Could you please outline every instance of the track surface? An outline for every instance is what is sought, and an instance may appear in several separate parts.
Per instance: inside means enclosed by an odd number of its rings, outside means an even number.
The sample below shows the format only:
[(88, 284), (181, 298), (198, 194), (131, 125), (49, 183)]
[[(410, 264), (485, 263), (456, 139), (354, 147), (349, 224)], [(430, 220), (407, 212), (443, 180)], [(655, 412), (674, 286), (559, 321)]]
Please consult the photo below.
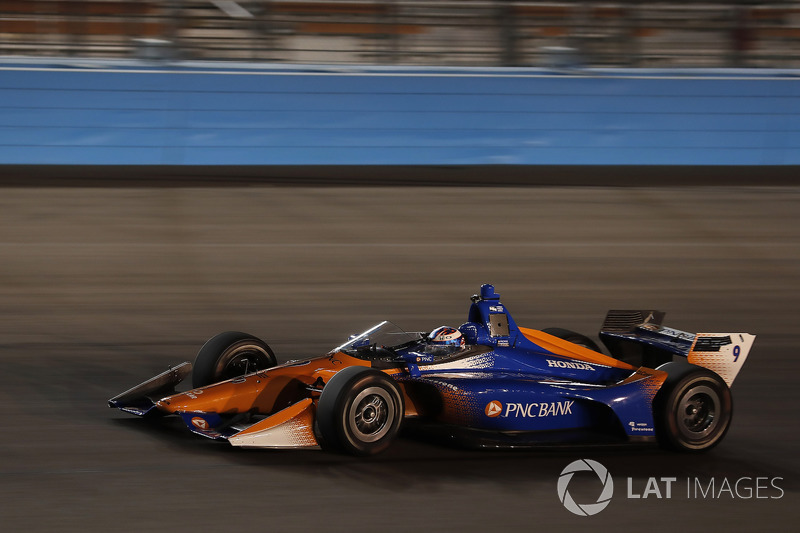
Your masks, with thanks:
[[(4, 407), (0, 437), (0, 522), (4, 531), (254, 531), (409, 530), (495, 531), (526, 530), (784, 531), (797, 524), (800, 483), (798, 404), (800, 268), (800, 188), (559, 189), (265, 188), (3, 189), (0, 199), (0, 398)], [(708, 454), (686, 457), (653, 449), (472, 452), (404, 437), (382, 456), (365, 460), (314, 452), (243, 451), (197, 437), (174, 425), (154, 425), (106, 408), (106, 399), (177, 362), (190, 359), (206, 338), (222, 330), (239, 329), (264, 337), (282, 360), (321, 354), (350, 334), (386, 317), (411, 330), (464, 322), (470, 296), (484, 282), (494, 283), (519, 324), (536, 328), (555, 326), (595, 332), (608, 308), (653, 307), (668, 311), (666, 324), (685, 330), (754, 332), (760, 336), (734, 388), (735, 422), (722, 445)], [(607, 467), (616, 483), (609, 508), (594, 517), (573, 516), (559, 503), (555, 485), (563, 467), (578, 458), (593, 458)], [(687, 497), (686, 479), (733, 483), (741, 477), (770, 478), (761, 498)], [(642, 494), (650, 477), (677, 477), (671, 498), (627, 498), (629, 476), (632, 493)], [(599, 494), (599, 481), (579, 474), (569, 488), (575, 499), (587, 504)]]

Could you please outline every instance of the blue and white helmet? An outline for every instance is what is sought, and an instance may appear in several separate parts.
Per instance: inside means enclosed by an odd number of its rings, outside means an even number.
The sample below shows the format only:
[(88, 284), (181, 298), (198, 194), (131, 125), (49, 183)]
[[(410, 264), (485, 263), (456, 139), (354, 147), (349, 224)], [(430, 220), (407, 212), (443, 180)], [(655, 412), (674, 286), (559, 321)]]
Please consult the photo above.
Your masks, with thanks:
[(429, 342), (434, 345), (439, 346), (448, 346), (459, 347), (464, 346), (465, 340), (462, 334), (458, 329), (447, 326), (440, 326), (432, 331), (429, 335)]

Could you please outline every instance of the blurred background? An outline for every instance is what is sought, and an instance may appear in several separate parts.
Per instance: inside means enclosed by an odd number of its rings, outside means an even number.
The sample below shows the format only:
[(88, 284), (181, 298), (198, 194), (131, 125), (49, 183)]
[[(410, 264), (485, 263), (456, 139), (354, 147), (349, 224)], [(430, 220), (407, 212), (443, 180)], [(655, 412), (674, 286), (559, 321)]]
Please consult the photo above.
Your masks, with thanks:
[(7, 1), (0, 2), (0, 54), (13, 55), (253, 61), (336, 64), (530, 66), (577, 65), (616, 67), (797, 67), (800, 55), (800, 4), (791, 1), (655, 2), (646, 0), (538, 2), (505, 0), (443, 0), (425, 1), (387, 0), (201, 1), (43, 0)]
[[(0, 1), (0, 402), (0, 523), (6, 531), (218, 531), (222, 530), (331, 531), (525, 531), (529, 530), (784, 531), (800, 518), (798, 363), (800, 276), (800, 2), (723, 2), (719, 3), (447, 1)], [(594, 336), (609, 308), (666, 310), (666, 325), (692, 332), (750, 332), (759, 337), (733, 389), (735, 416), (726, 440), (712, 452), (694, 457), (649, 449), (463, 450), (406, 436), (383, 455), (365, 460), (318, 452), (247, 451), (207, 441), (171, 424), (151, 424), (108, 409), (105, 400), (194, 355), (206, 339), (224, 330), (242, 330), (266, 339), (281, 362), (323, 354), (352, 334), (386, 318), (413, 332), (464, 323), (471, 295), (492, 282), (519, 325), (533, 328), (564, 327)], [(577, 458), (593, 458), (608, 467), (616, 485), (612, 504), (594, 518), (572, 516), (557, 499), (556, 484), (561, 469)], [(766, 478), (782, 488), (762, 498), (686, 498), (684, 482), (696, 478), (717, 483)], [(679, 478), (674, 499), (626, 498), (628, 477), (640, 493), (651, 477)], [(591, 499), (597, 480), (575, 478), (569, 490)]]

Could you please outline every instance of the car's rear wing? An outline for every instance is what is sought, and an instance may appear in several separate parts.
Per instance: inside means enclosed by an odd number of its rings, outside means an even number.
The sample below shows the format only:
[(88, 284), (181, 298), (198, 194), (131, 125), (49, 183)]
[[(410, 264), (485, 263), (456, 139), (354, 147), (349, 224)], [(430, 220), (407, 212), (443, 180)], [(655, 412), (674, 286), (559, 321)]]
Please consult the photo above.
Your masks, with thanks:
[(754, 335), (743, 333), (690, 333), (663, 326), (662, 321), (666, 313), (653, 310), (613, 310), (608, 312), (599, 336), (615, 358), (649, 367), (655, 367), (672, 360), (673, 356), (686, 357), (690, 363), (707, 368), (717, 373), (730, 386), (743, 365), (755, 339)]

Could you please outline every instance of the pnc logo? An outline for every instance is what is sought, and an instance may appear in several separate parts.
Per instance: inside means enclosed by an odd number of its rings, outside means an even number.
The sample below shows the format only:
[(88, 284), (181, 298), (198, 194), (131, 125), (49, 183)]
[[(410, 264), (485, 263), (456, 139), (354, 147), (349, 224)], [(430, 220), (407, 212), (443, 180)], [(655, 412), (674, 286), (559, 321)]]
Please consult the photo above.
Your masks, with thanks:
[(498, 401), (491, 401), (486, 405), (485, 412), (486, 416), (491, 417), (497, 417), (502, 413), (503, 409), (503, 405)]
[(204, 430), (210, 429), (207, 421), (200, 417), (194, 417), (191, 421), (192, 424), (199, 429)]

